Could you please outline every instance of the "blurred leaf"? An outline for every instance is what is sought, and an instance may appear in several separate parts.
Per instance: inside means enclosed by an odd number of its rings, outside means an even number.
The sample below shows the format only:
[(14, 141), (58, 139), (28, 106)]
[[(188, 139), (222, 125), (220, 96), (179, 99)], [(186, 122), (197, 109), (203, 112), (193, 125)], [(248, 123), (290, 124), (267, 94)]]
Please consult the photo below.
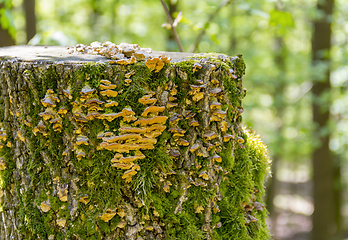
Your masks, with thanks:
[(173, 27), (176, 27), (180, 21), (181, 21), (183, 17), (182, 12), (179, 12), (177, 17), (176, 18), (173, 23)]
[(214, 34), (215, 35), (211, 35), (210, 37), (213, 42), (217, 44), (221, 43), (220, 42), (216, 35)]
[(279, 11), (275, 9), (273, 9), (270, 13), (270, 17), (269, 24), (276, 27), (277, 26), (281, 28), (282, 29), (286, 29), (294, 27), (294, 22), (292, 16), (289, 12)]

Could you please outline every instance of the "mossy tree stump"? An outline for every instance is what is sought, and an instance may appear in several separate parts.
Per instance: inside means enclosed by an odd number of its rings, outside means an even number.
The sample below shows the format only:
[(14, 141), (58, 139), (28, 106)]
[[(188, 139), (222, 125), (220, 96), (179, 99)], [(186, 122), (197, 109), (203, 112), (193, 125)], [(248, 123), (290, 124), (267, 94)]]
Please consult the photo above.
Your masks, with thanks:
[(0, 201), (1, 205), (0, 239), (216, 239), (270, 239), (265, 222), (267, 211), (263, 206), (264, 181), (269, 171), (269, 162), (266, 148), (256, 135), (242, 127), (241, 121), (243, 109), (241, 100), (246, 95), (241, 83), (245, 67), (242, 56), (231, 57), (214, 54), (196, 55), (173, 53), (154, 53), (153, 57), (164, 54), (159, 60), (164, 66), (151, 69), (142, 61), (127, 65), (118, 64), (101, 56), (75, 54), (69, 55), (63, 47), (18, 46), (0, 49)]

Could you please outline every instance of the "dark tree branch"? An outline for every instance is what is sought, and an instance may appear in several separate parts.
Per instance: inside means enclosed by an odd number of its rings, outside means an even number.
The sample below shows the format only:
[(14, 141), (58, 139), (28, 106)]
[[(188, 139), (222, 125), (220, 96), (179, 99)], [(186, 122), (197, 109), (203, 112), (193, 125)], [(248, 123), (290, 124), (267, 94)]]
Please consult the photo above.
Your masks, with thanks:
[(189, 51), (190, 52), (195, 52), (196, 48), (197, 50), (198, 45), (200, 42), (206, 31), (206, 27), (208, 23), (212, 22), (212, 21), (216, 16), (218, 13), (223, 7), (233, 1), (231, 0), (225, 0), (227, 1), (222, 1), (217, 9), (209, 16), (208, 20), (201, 31), (197, 37), (193, 46)]
[(170, 15), (167, 7), (163, 0), (161, 0), (161, 2), (163, 6), (164, 10), (166, 14), (170, 25), (171, 25), (171, 29), (172, 29), (175, 40), (177, 42), (180, 52), (184, 52), (184, 51), (179, 38), (175, 28), (173, 25), (173, 21)]

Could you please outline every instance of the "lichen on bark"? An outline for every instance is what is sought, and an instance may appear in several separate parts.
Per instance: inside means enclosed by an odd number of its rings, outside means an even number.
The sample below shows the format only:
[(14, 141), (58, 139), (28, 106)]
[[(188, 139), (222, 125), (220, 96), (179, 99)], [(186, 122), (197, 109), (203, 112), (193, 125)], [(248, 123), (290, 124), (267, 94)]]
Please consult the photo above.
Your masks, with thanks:
[(267, 211), (263, 205), (264, 181), (269, 172), (269, 161), (266, 147), (253, 132), (242, 127), (242, 100), (246, 91), (242, 86), (242, 77), (245, 71), (245, 65), (241, 56), (232, 57), (216, 54), (209, 54), (182, 61), (167, 63), (160, 70), (148, 68), (143, 60), (131, 65), (120, 65), (108, 62), (71, 63), (46, 61), (34, 62), (8, 58), (1, 59), (0, 86), (1, 95), (0, 106), (0, 192), (1, 214), (0, 232), (2, 239), (234, 239), (270, 239), (265, 222)]

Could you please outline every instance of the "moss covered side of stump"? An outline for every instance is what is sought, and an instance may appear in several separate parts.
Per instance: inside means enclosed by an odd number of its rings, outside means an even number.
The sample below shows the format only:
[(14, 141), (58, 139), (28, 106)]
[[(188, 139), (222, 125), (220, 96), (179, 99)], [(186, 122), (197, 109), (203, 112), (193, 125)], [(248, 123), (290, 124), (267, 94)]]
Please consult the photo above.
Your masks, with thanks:
[(253, 132), (242, 127), (242, 100), (246, 92), (242, 87), (242, 77), (245, 71), (245, 65), (241, 56), (232, 57), (210, 54), (178, 62), (166, 63), (162, 69), (149, 70), (144, 61), (125, 66), (106, 62), (84, 62), (78, 63), (23, 61), (13, 58), (1, 58), (0, 65), (0, 189), (0, 239), (220, 239), (270, 239), (265, 221), (268, 211), (263, 207), (264, 181), (269, 172), (269, 161), (266, 147)]

